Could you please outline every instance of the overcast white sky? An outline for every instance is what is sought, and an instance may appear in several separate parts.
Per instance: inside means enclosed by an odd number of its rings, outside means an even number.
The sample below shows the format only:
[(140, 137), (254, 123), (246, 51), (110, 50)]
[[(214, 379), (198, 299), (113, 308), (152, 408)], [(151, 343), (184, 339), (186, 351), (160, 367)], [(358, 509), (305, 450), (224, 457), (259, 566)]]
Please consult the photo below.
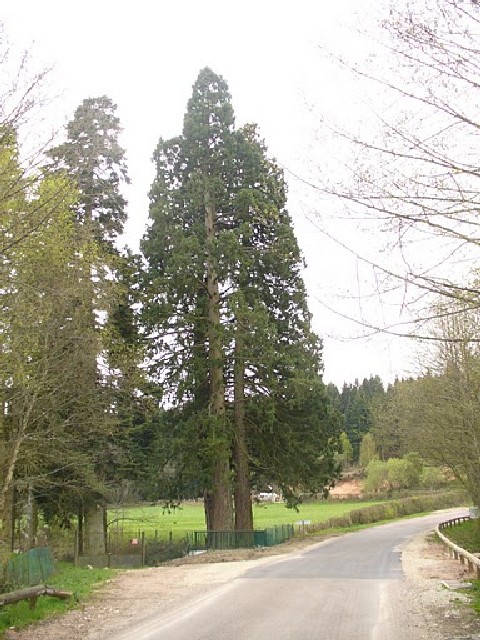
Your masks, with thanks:
[[(147, 223), (148, 210), (147, 193), (153, 177), (150, 159), (159, 136), (167, 138), (181, 131), (184, 112), (196, 75), (206, 65), (225, 77), (232, 93), (237, 123), (257, 122), (271, 152), (283, 166), (299, 175), (313, 177), (320, 161), (319, 172), (328, 172), (328, 166), (315, 151), (322, 144), (315, 132), (315, 120), (321, 114), (341, 114), (343, 118), (355, 120), (359, 115), (350, 105), (352, 88), (342, 84), (335, 71), (322, 58), (318, 46), (331, 43), (351, 54), (357, 44), (340, 25), (357, 21), (358, 0), (306, 0), (296, 3), (274, 0), (233, 2), (206, 0), (120, 2), (108, 0), (71, 3), (55, 0), (2, 0), (0, 16), (12, 45), (31, 48), (35, 66), (56, 65), (50, 79), (50, 93), (59, 95), (49, 117), (52, 129), (65, 125), (82, 99), (106, 94), (117, 103), (132, 183), (128, 191), (129, 217), (124, 241), (135, 249)], [(289, 204), (300, 245), (309, 264), (305, 276), (311, 300), (315, 328), (324, 338), (325, 380), (338, 384), (378, 373), (385, 381), (411, 371), (410, 345), (381, 336), (367, 340), (358, 338), (362, 330), (328, 311), (324, 305), (345, 309), (333, 292), (358, 291), (362, 286), (350, 257), (331, 244), (307, 219), (317, 211), (330, 205), (286, 172), (291, 191)], [(361, 4), (363, 18), (374, 17), (371, 7), (379, 5), (365, 0)], [(352, 300), (352, 316), (361, 313), (361, 302)], [(377, 313), (385, 313), (380, 304)]]

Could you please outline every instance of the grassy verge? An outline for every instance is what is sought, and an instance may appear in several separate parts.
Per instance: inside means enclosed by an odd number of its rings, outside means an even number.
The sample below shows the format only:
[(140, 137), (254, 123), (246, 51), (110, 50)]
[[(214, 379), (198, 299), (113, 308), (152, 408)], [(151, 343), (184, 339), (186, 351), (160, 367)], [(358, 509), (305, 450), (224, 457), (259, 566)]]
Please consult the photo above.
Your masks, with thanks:
[(83, 600), (93, 592), (98, 585), (112, 577), (117, 571), (108, 569), (89, 569), (77, 568), (67, 563), (59, 563), (56, 573), (48, 580), (48, 585), (60, 589), (73, 592), (75, 597), (67, 601), (45, 596), (39, 598), (34, 610), (30, 610), (28, 600), (17, 603), (0, 607), (0, 638), (4, 637), (5, 631), (11, 628), (20, 629), (32, 623), (50, 617), (55, 614), (62, 613), (75, 606), (77, 602)]
[[(464, 522), (444, 530), (442, 533), (452, 542), (469, 552), (474, 553), (480, 552), (480, 520), (473, 520)], [(472, 580), (472, 590), (468, 592), (472, 597), (472, 606), (478, 615), (480, 612), (480, 580)]]
[(442, 509), (460, 505), (463, 501), (463, 495), (456, 493), (449, 493), (442, 495), (420, 495), (413, 497), (365, 506), (359, 509), (353, 509), (343, 516), (330, 518), (326, 521), (310, 525), (305, 529), (310, 533), (318, 532), (334, 528), (349, 528), (353, 526), (394, 520), (411, 515), (431, 512), (437, 509)]
[(453, 542), (462, 548), (472, 553), (480, 552), (480, 520), (471, 520), (446, 529), (443, 531), (444, 535), (450, 539)]

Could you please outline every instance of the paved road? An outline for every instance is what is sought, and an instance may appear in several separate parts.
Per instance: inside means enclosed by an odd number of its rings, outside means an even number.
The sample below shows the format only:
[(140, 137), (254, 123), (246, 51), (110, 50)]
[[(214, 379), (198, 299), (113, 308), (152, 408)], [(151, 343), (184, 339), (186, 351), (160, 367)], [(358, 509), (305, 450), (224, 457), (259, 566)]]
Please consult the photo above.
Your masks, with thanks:
[(292, 555), (257, 566), (184, 609), (150, 621), (118, 636), (116, 640), (365, 640), (410, 640), (412, 632), (406, 632), (407, 621), (400, 601), (405, 589), (401, 560), (401, 549), (413, 534), (433, 529), (436, 523), (445, 519), (445, 513), (388, 524), (331, 539), (297, 555)]

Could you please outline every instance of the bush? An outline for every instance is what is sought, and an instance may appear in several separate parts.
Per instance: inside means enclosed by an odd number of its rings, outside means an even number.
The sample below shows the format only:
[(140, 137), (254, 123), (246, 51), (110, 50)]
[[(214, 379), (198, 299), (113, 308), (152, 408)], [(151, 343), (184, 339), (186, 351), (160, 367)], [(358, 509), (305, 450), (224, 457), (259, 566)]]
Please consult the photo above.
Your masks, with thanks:
[(444, 472), (440, 468), (436, 467), (425, 467), (422, 472), (420, 479), (420, 486), (426, 489), (438, 489), (447, 485), (448, 484), (448, 480), (445, 476)]
[(372, 461), (378, 459), (374, 437), (371, 433), (366, 433), (363, 437), (360, 446), (359, 463), (362, 468), (366, 469)]
[(417, 496), (401, 500), (397, 500), (370, 506), (362, 509), (352, 510), (348, 516), (341, 518), (333, 518), (322, 524), (322, 528), (315, 526), (315, 530), (335, 528), (345, 528), (351, 525), (363, 525), (420, 513), (457, 506), (465, 502), (465, 496), (463, 493), (452, 492), (433, 496), (431, 495)]
[(387, 463), (374, 458), (367, 464), (367, 476), (363, 484), (364, 491), (369, 492), (379, 492), (386, 487), (388, 475), (388, 470)]
[(390, 458), (387, 463), (387, 468), (388, 482), (391, 488), (399, 489), (402, 488), (410, 488), (418, 486), (420, 477), (419, 469), (414, 462), (407, 458), (400, 459), (394, 458)]

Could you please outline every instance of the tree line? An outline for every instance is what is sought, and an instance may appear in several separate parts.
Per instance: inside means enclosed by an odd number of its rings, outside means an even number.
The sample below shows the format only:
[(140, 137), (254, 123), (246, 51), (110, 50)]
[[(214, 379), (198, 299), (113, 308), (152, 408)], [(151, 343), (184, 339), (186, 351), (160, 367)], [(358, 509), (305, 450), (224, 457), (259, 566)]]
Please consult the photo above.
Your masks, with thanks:
[(143, 238), (139, 255), (118, 248), (127, 210), (123, 186), (129, 182), (125, 153), (119, 142), (121, 127), (114, 103), (106, 96), (84, 99), (74, 113), (59, 144), (46, 146), (32, 164), (22, 155), (19, 113), (28, 120), (28, 105), (20, 94), (17, 110), (2, 109), (0, 125), (0, 225), (2, 232), (0, 291), (2, 343), (0, 385), (0, 513), (3, 548), (9, 547), (15, 519), (23, 518), (29, 545), (34, 543), (39, 511), (46, 523), (79, 527), (81, 551), (102, 552), (108, 502), (134, 497), (153, 500), (192, 497), (204, 500), (207, 527), (212, 530), (253, 529), (251, 491), (275, 484), (293, 505), (300, 491), (323, 492), (340, 472), (336, 460), (340, 421), (322, 381), (322, 341), (313, 331), (302, 274), (303, 263), (288, 210), (284, 174), (269, 153), (254, 124), (237, 127), (227, 83), (207, 67), (200, 72), (188, 103), (181, 135), (158, 142), (154, 153), (155, 177), (150, 190), (150, 223)]
[(429, 331), (439, 339), (421, 349), (423, 368), (419, 375), (397, 380), (385, 386), (377, 376), (350, 385), (345, 384), (340, 392), (333, 383), (326, 386), (332, 403), (342, 417), (342, 430), (337, 458), (344, 470), (358, 469), (365, 479), (363, 485), (364, 492), (373, 493), (412, 488), (436, 489), (445, 486), (453, 479), (460, 483), (477, 506), (480, 500), (478, 485), (480, 474), (478, 450), (480, 403), (479, 392), (480, 356), (476, 340), (470, 339), (478, 335), (478, 318), (476, 312), (462, 313), (460, 319), (457, 313), (444, 314), (432, 321)]
[[(77, 523), (86, 546), (103, 537), (106, 502), (134, 495), (145, 499), (195, 497), (203, 499), (209, 529), (252, 528), (250, 489), (279, 485), (289, 504), (295, 504), (301, 492), (327, 490), (349, 459), (387, 461), (417, 454), (462, 480), (478, 505), (478, 277), (476, 268), (478, 191), (477, 131), (478, 127), (477, 3), (448, 0), (419, 0), (391, 7), (378, 32), (388, 56), (352, 64), (337, 55), (337, 64), (360, 82), (380, 87), (385, 105), (370, 138), (331, 126), (327, 133), (352, 150), (340, 184), (332, 177), (312, 186), (343, 204), (348, 218), (363, 220), (370, 239), (359, 248), (348, 247), (375, 283), (366, 297), (380, 297), (409, 315), (382, 327), (376, 317), (359, 320), (368, 332), (385, 331), (422, 341), (418, 376), (385, 386), (377, 376), (339, 389), (322, 381), (322, 342), (312, 329), (302, 274), (303, 263), (287, 208), (285, 176), (252, 123), (237, 127), (226, 81), (209, 69), (201, 70), (187, 105), (182, 132), (170, 140), (159, 140), (154, 152), (155, 176), (149, 194), (150, 224), (143, 237), (139, 256), (118, 248), (128, 207), (123, 194), (128, 175), (115, 104), (107, 97), (87, 98), (78, 106), (59, 144), (48, 143), (35, 154), (26, 153), (22, 131), (35, 107), (34, 90), (45, 76), (27, 77), (23, 62), (12, 84), (0, 94), (0, 291), (2, 347), (0, 354), (0, 514), (3, 538), (9, 541), (14, 518), (26, 514), (32, 540), (39, 508), (48, 522)], [(388, 240), (374, 258), (364, 250), (380, 229)], [(390, 463), (393, 479), (399, 464)], [(332, 157), (327, 168), (335, 176)]]
[[(353, 119), (346, 124), (321, 122), (322, 140), (330, 136), (349, 156), (347, 164), (340, 158), (341, 180), (336, 180), (336, 160), (333, 156), (329, 174), (309, 180), (314, 189), (342, 203), (342, 214), (347, 216), (348, 239), (332, 234), (357, 259), (358, 281), (373, 283), (357, 293), (362, 300), (360, 317), (347, 311), (367, 335), (382, 332), (417, 341), (417, 376), (393, 382), (371, 407), (371, 433), (380, 462), (416, 452), (463, 483), (476, 505), (479, 501), (478, 410), (479, 385), (478, 370), (478, 256), (479, 160), (478, 156), (479, 50), (478, 44), (479, 4), (472, 0), (414, 0), (410, 2), (388, 2), (380, 8), (374, 25), (353, 34), (374, 43), (365, 56), (351, 59), (346, 51), (324, 51), (339, 71), (354, 86), (361, 105), (372, 105), (364, 115), (371, 125), (356, 131)], [(369, 299), (381, 300), (381, 314), (377, 305), (368, 306)], [(327, 228), (324, 216), (320, 215), (319, 229)], [(366, 234), (351, 235), (352, 225)]]

